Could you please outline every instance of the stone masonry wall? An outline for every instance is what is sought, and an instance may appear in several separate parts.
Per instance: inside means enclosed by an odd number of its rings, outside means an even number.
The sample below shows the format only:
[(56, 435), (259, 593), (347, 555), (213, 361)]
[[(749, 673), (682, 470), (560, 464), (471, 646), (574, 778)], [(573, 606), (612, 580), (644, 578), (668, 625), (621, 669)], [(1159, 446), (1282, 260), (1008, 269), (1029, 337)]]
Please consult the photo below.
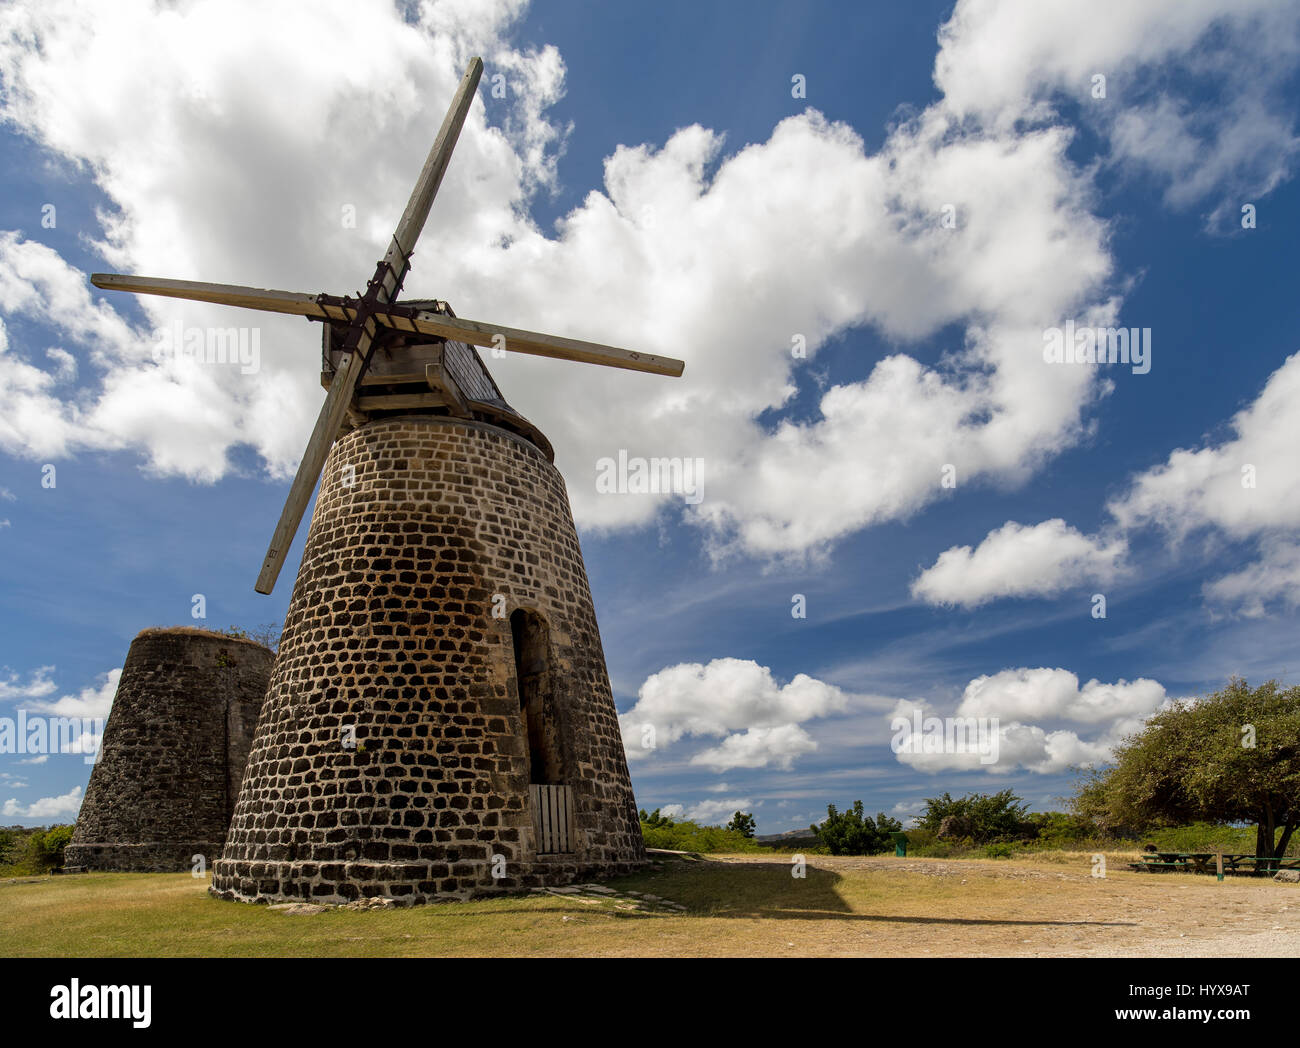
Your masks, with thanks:
[[(585, 570), (561, 475), (531, 443), (486, 424), (423, 414), (374, 421), (341, 437), (327, 463), (273, 674), (224, 856), (215, 866), (212, 891), (226, 898), (272, 902), (302, 899), (334, 903), (377, 894), (407, 903), (567, 882), (579, 877), (627, 872), (644, 864), (644, 850)], [(547, 626), (551, 716), (564, 740), (564, 779), (574, 793), (573, 853), (539, 856), (529, 801), (529, 750), (520, 707), (510, 615), (520, 608), (540, 616)]]
[(196, 629), (144, 630), (131, 644), (105, 730), (100, 756), (93, 768), (71, 841), (65, 850), (65, 866), (128, 871), (177, 871), (191, 869), (193, 855), (203, 855), (209, 866), (219, 857), (238, 795), (244, 768), (275, 654), (257, 643)]

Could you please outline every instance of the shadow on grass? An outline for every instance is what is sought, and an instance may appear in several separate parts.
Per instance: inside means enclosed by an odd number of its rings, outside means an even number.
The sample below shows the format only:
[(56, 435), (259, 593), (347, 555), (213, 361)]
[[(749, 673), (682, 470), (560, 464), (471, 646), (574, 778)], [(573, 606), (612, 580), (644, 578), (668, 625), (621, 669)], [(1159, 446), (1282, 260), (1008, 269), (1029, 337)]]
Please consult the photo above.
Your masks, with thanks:
[(1135, 927), (1136, 922), (1120, 921), (980, 918), (958, 916), (917, 916), (855, 913), (838, 889), (844, 877), (837, 872), (807, 866), (803, 878), (794, 878), (789, 863), (771, 862), (726, 863), (703, 859), (688, 863), (675, 863), (661, 874), (639, 875), (608, 882), (611, 887), (627, 890), (643, 890), (669, 898), (688, 907), (685, 913), (614, 911), (615, 918), (635, 920), (699, 916), (734, 919), (833, 920), (968, 927), (989, 926), (1024, 927)]

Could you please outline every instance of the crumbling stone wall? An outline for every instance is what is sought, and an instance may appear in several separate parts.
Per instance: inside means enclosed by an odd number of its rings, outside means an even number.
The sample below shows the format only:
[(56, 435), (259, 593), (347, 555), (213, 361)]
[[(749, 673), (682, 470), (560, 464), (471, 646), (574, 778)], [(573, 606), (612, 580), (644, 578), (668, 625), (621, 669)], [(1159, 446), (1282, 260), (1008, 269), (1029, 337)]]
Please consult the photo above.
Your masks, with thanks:
[(105, 870), (162, 872), (190, 869), (195, 855), (202, 855), (209, 866), (219, 857), (231, 819), (274, 658), (272, 651), (254, 642), (192, 628), (143, 630), (131, 644), (105, 731), (99, 760), (94, 766), (71, 840), (65, 851), (65, 866)]
[[(522, 437), (474, 420), (419, 414), (373, 421), (340, 438), (327, 462), (276, 663), (225, 853), (214, 869), (213, 892), (227, 898), (272, 902), (301, 899), (338, 903), (366, 895), (409, 902), (568, 882), (580, 877), (628, 872), (644, 863), (644, 849), (587, 578), (562, 478), (543, 453)], [(572, 853), (539, 855), (529, 798), (530, 764), (510, 616), (522, 607), (546, 622), (549, 703), (564, 735), (564, 765), (574, 805)]]

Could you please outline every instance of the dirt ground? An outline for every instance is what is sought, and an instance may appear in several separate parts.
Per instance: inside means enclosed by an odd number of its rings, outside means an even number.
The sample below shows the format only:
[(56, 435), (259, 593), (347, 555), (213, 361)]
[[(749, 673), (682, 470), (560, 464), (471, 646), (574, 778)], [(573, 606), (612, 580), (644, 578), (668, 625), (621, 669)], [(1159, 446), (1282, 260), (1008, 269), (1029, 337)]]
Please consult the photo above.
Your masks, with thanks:
[[(834, 955), (1174, 957), (1187, 956), (1245, 956), (1300, 957), (1300, 885), (1279, 883), (1266, 878), (1228, 877), (1221, 883), (1211, 876), (1139, 873), (1112, 867), (1105, 878), (1092, 877), (1090, 856), (1055, 856), (1053, 861), (992, 861), (809, 856), (809, 866), (836, 878), (836, 890), (854, 912), (816, 923), (817, 952)], [(764, 856), (730, 855), (716, 860), (732, 864), (771, 862)], [(901, 877), (915, 883), (899, 893)]]

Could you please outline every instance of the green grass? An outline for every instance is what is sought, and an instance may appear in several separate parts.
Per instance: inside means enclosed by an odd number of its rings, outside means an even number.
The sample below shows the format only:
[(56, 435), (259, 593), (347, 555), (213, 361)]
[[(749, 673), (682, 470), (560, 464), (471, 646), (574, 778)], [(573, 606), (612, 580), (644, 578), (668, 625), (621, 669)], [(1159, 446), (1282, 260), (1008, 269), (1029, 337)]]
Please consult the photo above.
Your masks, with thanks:
[[(90, 874), (20, 878), (0, 883), (0, 956), (411, 956), (560, 955), (572, 951), (576, 938), (586, 943), (580, 952), (637, 952), (637, 942), (653, 954), (656, 929), (664, 923), (680, 925), (685, 916), (651, 906), (636, 911), (621, 909), (629, 900), (593, 896), (522, 895), (411, 907), (362, 911), (331, 908), (320, 914), (292, 915), (263, 906), (220, 901), (207, 894), (207, 882), (184, 874)], [(685, 903), (694, 914), (736, 913), (799, 901), (819, 909), (828, 904), (833, 875), (812, 873), (813, 892), (798, 881), (792, 891), (786, 863), (773, 872), (709, 863), (709, 876), (699, 876), (698, 863), (673, 862), (668, 873), (648, 872), (604, 882), (619, 891), (644, 891)], [(791, 891), (792, 900), (772, 900), (784, 891)]]
[[(1183, 921), (1202, 920), (1218, 928), (1225, 899), (1254, 905), (1257, 920), (1278, 920), (1277, 891), (1290, 888), (1252, 879), (1164, 878), (1124, 870), (1131, 854), (1109, 853), (1107, 879), (1091, 877), (1091, 854), (1058, 852), (1000, 862), (939, 862), (932, 860), (808, 856), (806, 877), (793, 877), (788, 858), (747, 855), (666, 863), (662, 869), (604, 882), (622, 895), (522, 895), (415, 907), (359, 911), (332, 908), (308, 916), (213, 899), (205, 882), (183, 874), (90, 874), (23, 878), (0, 882), (0, 957), (157, 956), (155, 957), (644, 956), (985, 955), (1084, 948), (1100, 934), (1116, 945), (1138, 945)], [(684, 912), (629, 902), (627, 891), (649, 892), (685, 906)]]
[[(1256, 828), (1217, 825), (1201, 822), (1182, 827), (1174, 827), (1153, 831), (1143, 838), (1142, 843), (1154, 843), (1160, 851), (1196, 852), (1213, 852), (1221, 850), (1230, 853), (1254, 854), (1256, 846)], [(1300, 836), (1294, 836), (1286, 851), (1288, 855), (1300, 855)]]

